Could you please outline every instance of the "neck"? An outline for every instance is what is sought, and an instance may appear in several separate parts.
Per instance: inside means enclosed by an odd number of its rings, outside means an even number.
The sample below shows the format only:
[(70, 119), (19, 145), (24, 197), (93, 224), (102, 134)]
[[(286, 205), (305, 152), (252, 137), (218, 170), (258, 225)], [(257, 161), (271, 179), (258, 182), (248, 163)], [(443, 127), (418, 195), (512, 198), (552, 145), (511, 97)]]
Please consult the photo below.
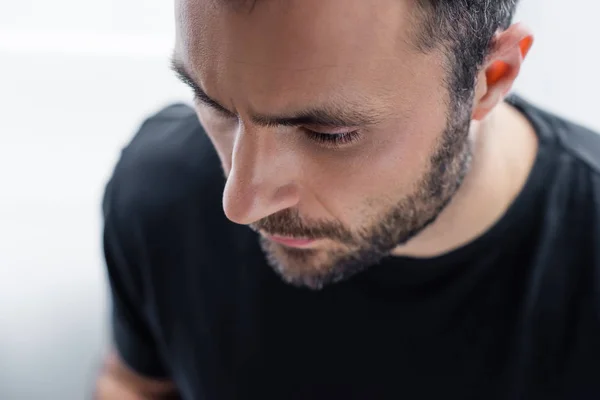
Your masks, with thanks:
[(471, 167), (461, 186), (449, 204), (434, 222), (413, 239), (392, 251), (392, 255), (425, 258), (438, 256), (463, 246), (474, 240), (492, 227), (505, 213), (516, 197), (522, 190), (533, 165), (538, 145), (537, 137), (533, 128), (523, 115), (506, 103), (501, 103), (483, 122), (473, 122), (470, 137), (472, 141), (473, 157)]

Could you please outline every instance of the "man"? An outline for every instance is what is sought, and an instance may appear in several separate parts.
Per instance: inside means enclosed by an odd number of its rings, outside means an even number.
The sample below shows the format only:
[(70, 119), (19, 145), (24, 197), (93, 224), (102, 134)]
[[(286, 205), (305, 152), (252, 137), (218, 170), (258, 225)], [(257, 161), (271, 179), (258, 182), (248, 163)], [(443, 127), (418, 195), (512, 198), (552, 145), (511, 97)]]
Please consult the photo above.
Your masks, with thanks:
[(98, 384), (98, 399), (505, 399), (599, 399), (600, 387), (600, 138), (590, 131), (538, 109), (517, 97), (506, 97), (534, 40), (526, 26), (510, 23), (516, 0), (270, 0), (177, 0), (177, 40), (172, 67), (195, 92), (195, 108), (174, 104), (148, 119), (124, 151), (107, 187), (104, 202), (106, 259), (113, 297), (114, 346)]

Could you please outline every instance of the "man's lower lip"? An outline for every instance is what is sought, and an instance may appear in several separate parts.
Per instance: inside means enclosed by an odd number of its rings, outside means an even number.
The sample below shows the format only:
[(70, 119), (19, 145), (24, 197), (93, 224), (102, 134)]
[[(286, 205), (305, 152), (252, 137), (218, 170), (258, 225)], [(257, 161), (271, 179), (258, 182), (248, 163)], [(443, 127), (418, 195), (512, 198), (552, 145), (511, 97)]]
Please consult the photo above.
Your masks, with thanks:
[(307, 247), (316, 242), (316, 240), (308, 239), (282, 237), (280, 236), (268, 236), (270, 240), (283, 245), (290, 247)]

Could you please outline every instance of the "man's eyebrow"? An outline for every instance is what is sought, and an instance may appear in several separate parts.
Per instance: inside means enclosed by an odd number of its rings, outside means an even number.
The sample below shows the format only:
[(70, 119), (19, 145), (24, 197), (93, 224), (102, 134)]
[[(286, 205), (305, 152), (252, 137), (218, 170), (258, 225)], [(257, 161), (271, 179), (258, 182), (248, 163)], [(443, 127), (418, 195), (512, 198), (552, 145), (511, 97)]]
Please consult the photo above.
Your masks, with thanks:
[(195, 81), (185, 67), (183, 63), (174, 56), (171, 59), (171, 68), (180, 80), (191, 88), (194, 92), (196, 98), (203, 103), (220, 111), (226, 114), (234, 116), (234, 114), (226, 108), (213, 99), (209, 97), (206, 93)]
[(282, 115), (266, 115), (258, 114), (252, 115), (252, 120), (255, 124), (263, 126), (296, 126), (307, 125), (327, 127), (333, 128), (338, 127), (355, 127), (375, 124), (380, 121), (382, 116), (377, 113), (364, 110), (357, 110), (352, 107), (345, 108), (339, 107), (324, 106), (324, 107), (308, 109), (295, 114), (286, 116)]
[[(288, 115), (251, 114), (251, 118), (254, 123), (261, 126), (298, 126), (307, 125), (327, 127), (333, 128), (338, 127), (355, 127), (375, 124), (379, 122), (383, 119), (383, 115), (379, 112), (365, 109), (363, 106), (357, 106), (348, 104), (344, 105), (341, 104), (329, 105), (311, 108)], [(207, 95), (205, 91), (196, 83), (187, 70), (182, 62), (173, 56), (171, 60), (171, 68), (176, 74), (180, 80), (192, 88), (197, 99), (208, 106), (212, 107), (225, 114), (232, 116), (236, 116), (235, 114)]]

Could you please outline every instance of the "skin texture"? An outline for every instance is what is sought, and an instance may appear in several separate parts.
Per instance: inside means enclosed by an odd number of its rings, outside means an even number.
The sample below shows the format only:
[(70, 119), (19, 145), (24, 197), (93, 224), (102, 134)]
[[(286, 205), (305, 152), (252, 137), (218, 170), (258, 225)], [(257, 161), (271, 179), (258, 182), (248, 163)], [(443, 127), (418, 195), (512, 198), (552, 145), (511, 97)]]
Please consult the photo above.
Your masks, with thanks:
[[(445, 82), (448, 71), (442, 51), (419, 52), (414, 45), (416, 8), (411, 1), (381, 0), (376, 7), (360, 0), (298, 0), (257, 2), (249, 11), (242, 3), (235, 6), (200, 0), (181, 1), (177, 5), (178, 26), (175, 59), (195, 84), (223, 110), (197, 102), (197, 113), (220, 157), (227, 180), (222, 203), (226, 216), (234, 222), (249, 225), (265, 236), (261, 242), (270, 263), (287, 282), (316, 289), (348, 277), (390, 254), (411, 254), (410, 247), (419, 248), (418, 236), (425, 235), (431, 255), (445, 249), (443, 236), (458, 234), (462, 238), (477, 225), (489, 225), (486, 214), (466, 228), (453, 228), (439, 223), (441, 214), (450, 213), (453, 221), (461, 222), (459, 206), (449, 207), (467, 175), (477, 175), (471, 162), (484, 124), (471, 124), (471, 119), (484, 120), (497, 107), (517, 76), (524, 54), (522, 46), (530, 46), (531, 36), (521, 25), (499, 34), (493, 60), (480, 74), (473, 104), (452, 108)], [(299, 115), (307, 109), (329, 110), (346, 115), (370, 115), (369, 124), (331, 126), (310, 123), (293, 126), (258, 123), (257, 114), (263, 118)], [(312, 140), (306, 129), (327, 134), (354, 132), (353, 141), (338, 147)], [(270, 240), (268, 235), (317, 239), (305, 248), (291, 248)], [(501, 197), (485, 204), (495, 210), (505, 208), (515, 190), (506, 187)], [(426, 235), (427, 230), (439, 231), (437, 240)]]

